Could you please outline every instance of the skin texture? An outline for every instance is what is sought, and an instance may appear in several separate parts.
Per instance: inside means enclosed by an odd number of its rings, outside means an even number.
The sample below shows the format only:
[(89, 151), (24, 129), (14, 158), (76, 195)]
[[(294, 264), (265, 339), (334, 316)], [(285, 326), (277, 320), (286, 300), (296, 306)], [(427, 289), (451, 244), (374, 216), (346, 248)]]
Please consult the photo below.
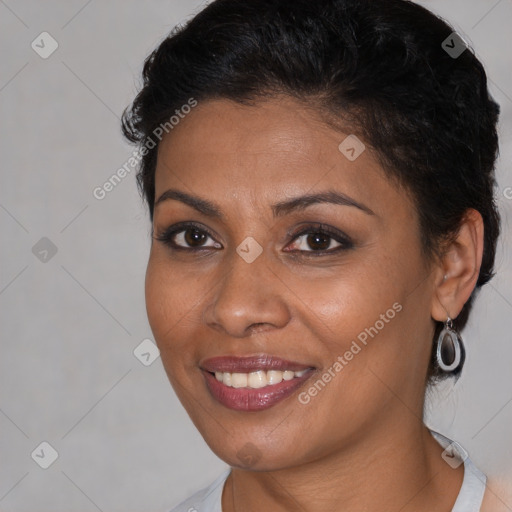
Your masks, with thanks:
[(481, 512), (509, 512), (511, 509), (510, 505), (512, 502), (512, 477), (504, 475), (502, 476), (488, 479), (486, 492), (482, 503)]
[[(326, 125), (312, 110), (287, 97), (278, 97), (248, 107), (224, 99), (201, 103), (160, 143), (156, 175), (156, 199), (171, 187), (217, 204), (225, 219), (212, 218), (173, 198), (156, 204), (153, 225), (155, 238), (177, 222), (194, 221), (211, 232), (200, 253), (173, 250), (163, 242), (153, 239), (146, 277), (147, 314), (169, 379), (188, 414), (213, 451), (233, 468), (223, 491), (223, 511), (296, 510), (451, 511), (463, 479), (463, 467), (454, 470), (440, 458), (443, 450), (422, 423), (426, 376), (435, 321), (457, 316), (475, 286), (482, 257), (483, 224), (480, 214), (470, 209), (456, 241), (439, 261), (428, 263), (421, 251), (417, 213), (409, 195), (388, 180), (369, 147), (354, 161), (349, 161), (337, 148), (347, 135)], [(273, 407), (259, 412), (232, 411), (216, 401), (207, 390), (199, 365), (207, 358), (225, 355), (248, 356), (270, 354), (316, 367), (316, 372), (299, 391)], [(297, 401), (298, 392), (308, 389), (349, 347), (361, 332), (373, 325), (396, 302), (403, 307), (307, 405)], [(341, 192), (374, 211), (373, 215), (348, 205), (318, 204), (274, 218), (270, 206), (280, 200), (330, 190)], [(342, 233), (354, 243), (351, 248), (316, 257), (306, 234), (294, 239), (303, 224), (321, 222)], [(250, 235), (260, 244), (264, 252), (250, 265), (235, 250)], [(256, 455), (250, 467), (236, 454), (249, 449)], [(189, 248), (182, 234), (174, 237), (178, 244)], [(329, 239), (329, 251), (340, 245), (335, 239)]]

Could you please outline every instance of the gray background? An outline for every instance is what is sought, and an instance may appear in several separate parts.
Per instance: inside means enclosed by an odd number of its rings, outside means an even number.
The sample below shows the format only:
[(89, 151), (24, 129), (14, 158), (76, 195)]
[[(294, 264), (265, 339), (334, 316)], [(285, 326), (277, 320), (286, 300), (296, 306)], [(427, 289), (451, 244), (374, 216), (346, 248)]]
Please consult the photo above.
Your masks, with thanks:
[[(91, 193), (124, 164), (134, 149), (121, 139), (118, 117), (137, 91), (143, 59), (174, 25), (200, 9), (199, 1), (50, 1), (0, 1), (0, 39), (3, 48), (0, 84), (2, 180), (0, 195), (1, 256), (0, 279), (1, 350), (0, 367), (0, 511), (164, 511), (214, 479), (226, 466), (207, 447), (173, 394), (159, 358), (146, 367), (132, 353), (142, 340), (152, 338), (145, 311), (143, 284), (149, 246), (149, 222), (138, 195), (133, 172), (100, 202)], [(449, 20), (487, 66), (491, 91), (502, 107), (498, 199), (503, 218), (504, 233), (499, 247), (496, 278), (481, 292), (468, 328), (463, 333), (468, 352), (467, 366), (458, 384), (446, 383), (429, 392), (429, 425), (461, 443), (484, 472), (512, 479), (512, 388), (511, 365), (512, 289), (511, 241), (512, 187), (511, 158), (512, 81), (510, 70), (512, 0), (439, 0), (420, 2)], [(45, 440), (57, 450), (59, 457), (47, 470), (40, 467), (30, 455)], [(60, 44), (50, 58), (42, 59), (30, 45), (45, 30)], [(43, 262), (31, 249), (45, 236), (57, 247), (57, 253)]]

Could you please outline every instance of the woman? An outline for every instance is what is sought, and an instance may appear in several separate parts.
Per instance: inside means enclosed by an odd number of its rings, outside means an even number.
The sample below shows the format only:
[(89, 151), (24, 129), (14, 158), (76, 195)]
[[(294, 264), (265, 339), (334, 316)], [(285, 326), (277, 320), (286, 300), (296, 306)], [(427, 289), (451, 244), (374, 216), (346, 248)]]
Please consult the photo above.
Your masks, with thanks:
[(141, 146), (140, 186), (149, 207), (154, 234), (145, 282), (148, 316), (169, 380), (196, 427), (214, 452), (232, 469), (174, 510), (229, 512), (317, 510), (442, 511), (479, 511), (487, 479), (458, 444), (427, 428), (423, 421), (424, 391), (440, 379), (459, 376), (465, 359), (461, 330), (466, 324), (476, 291), (492, 277), (499, 218), (493, 197), (499, 107), (488, 95), (484, 68), (452, 28), (424, 8), (403, 0), (217, 0), (164, 40), (145, 62), (143, 88), (122, 119), (125, 136)]

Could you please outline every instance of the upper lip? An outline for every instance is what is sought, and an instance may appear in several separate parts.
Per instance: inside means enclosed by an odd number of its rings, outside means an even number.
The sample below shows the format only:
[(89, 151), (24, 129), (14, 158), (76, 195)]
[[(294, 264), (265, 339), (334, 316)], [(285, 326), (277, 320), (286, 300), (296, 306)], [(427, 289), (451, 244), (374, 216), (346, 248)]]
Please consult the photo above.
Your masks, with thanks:
[(201, 369), (211, 372), (249, 373), (261, 370), (265, 371), (269, 370), (286, 371), (300, 371), (314, 367), (310, 365), (287, 360), (274, 356), (264, 354), (255, 356), (220, 356), (207, 359), (200, 364)]

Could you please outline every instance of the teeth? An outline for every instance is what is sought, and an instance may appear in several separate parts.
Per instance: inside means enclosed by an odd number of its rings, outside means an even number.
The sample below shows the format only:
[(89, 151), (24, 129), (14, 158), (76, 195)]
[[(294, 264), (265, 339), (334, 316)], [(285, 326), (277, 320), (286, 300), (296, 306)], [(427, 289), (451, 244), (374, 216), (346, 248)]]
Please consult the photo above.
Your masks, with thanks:
[(227, 386), (237, 388), (247, 387), (256, 389), (272, 385), (278, 384), (284, 380), (288, 381), (305, 375), (308, 370), (307, 369), (299, 371), (281, 371), (273, 370), (265, 371), (261, 370), (249, 373), (239, 373), (215, 372), (215, 378), (220, 382)]
[(280, 383), (283, 379), (283, 373), (282, 371), (278, 371), (270, 370), (271, 371), (267, 371), (267, 383), (271, 385)]
[(247, 387), (248, 381), (248, 375), (244, 373), (233, 373), (231, 376), (231, 383), (232, 387), (236, 388)]
[(247, 380), (248, 384), (248, 387), (255, 388), (259, 388), (263, 387), (267, 385), (267, 379), (266, 372), (262, 371), (258, 371), (256, 372), (250, 373)]

